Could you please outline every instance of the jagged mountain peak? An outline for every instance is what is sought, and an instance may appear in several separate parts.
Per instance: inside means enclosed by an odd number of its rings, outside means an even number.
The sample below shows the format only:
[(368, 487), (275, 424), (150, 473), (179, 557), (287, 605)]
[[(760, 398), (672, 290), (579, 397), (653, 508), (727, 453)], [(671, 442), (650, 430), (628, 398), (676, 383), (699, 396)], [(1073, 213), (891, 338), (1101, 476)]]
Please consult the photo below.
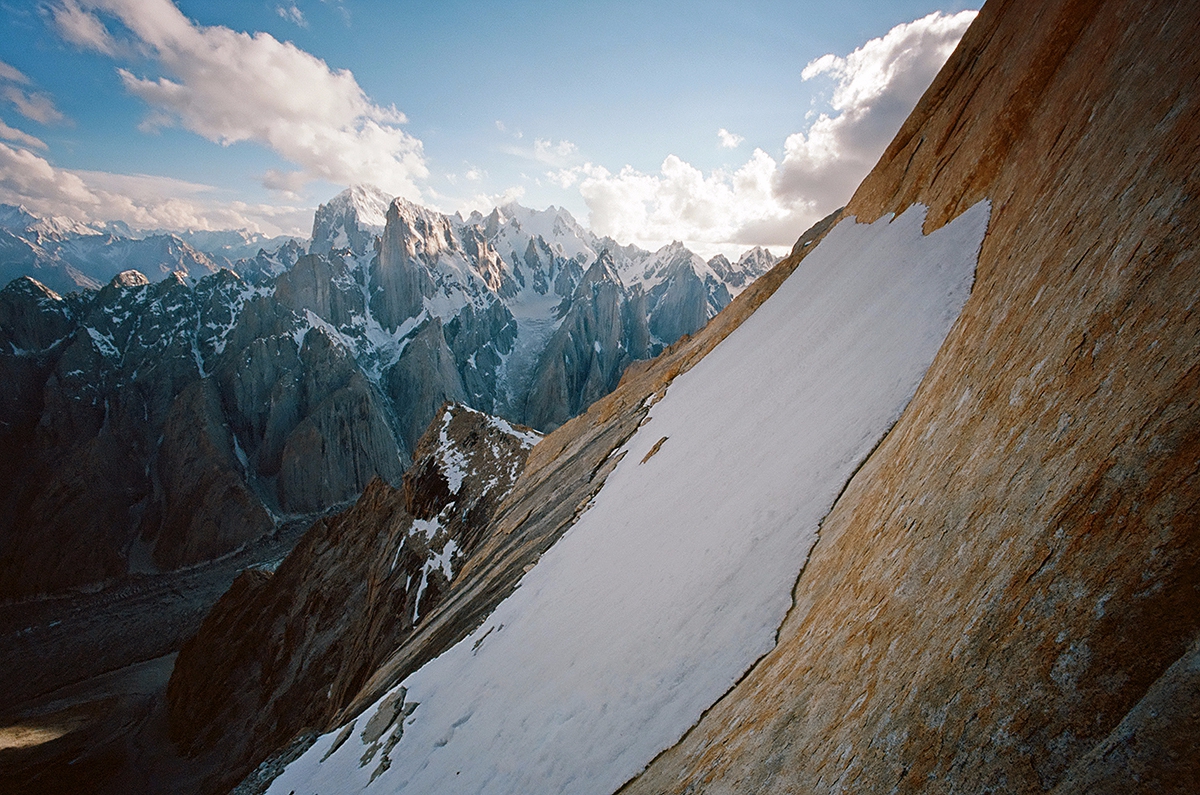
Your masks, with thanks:
[(758, 245), (740, 255), (736, 265), (738, 269), (752, 274), (752, 278), (764, 273), (781, 259), (773, 254), (769, 250)]
[(333, 250), (348, 249), (359, 256), (368, 255), (372, 249), (375, 237), (383, 232), (392, 197), (375, 186), (364, 184), (359, 184), (346, 189), (328, 201), (319, 205), (314, 215), (313, 230), (309, 248), (310, 253), (327, 253)]
[(117, 274), (108, 285), (114, 288), (127, 288), (144, 286), (150, 283), (149, 279), (139, 271), (134, 269), (130, 269)]
[(357, 215), (360, 224), (375, 226), (382, 226), (385, 222), (386, 211), (393, 198), (390, 194), (371, 184), (362, 183), (351, 186), (330, 200), (329, 204), (339, 208), (353, 209)]
[(438, 211), (412, 201), (404, 197), (395, 197), (389, 201), (384, 214), (386, 220), (394, 215), (411, 223), (417, 219), (424, 219), (426, 223), (449, 224), (450, 217)]
[(608, 249), (603, 249), (586, 271), (580, 284), (580, 290), (586, 286), (608, 282), (624, 287), (620, 274), (617, 269), (613, 255)]
[(26, 295), (45, 300), (60, 302), (64, 299), (61, 295), (31, 276), (22, 276), (9, 282), (0, 292), (12, 295)]
[(57, 239), (71, 235), (97, 235), (102, 233), (93, 226), (62, 216), (42, 216), (31, 211), (23, 205), (0, 204), (0, 227), (19, 234), (32, 234), (36, 236), (44, 236)]

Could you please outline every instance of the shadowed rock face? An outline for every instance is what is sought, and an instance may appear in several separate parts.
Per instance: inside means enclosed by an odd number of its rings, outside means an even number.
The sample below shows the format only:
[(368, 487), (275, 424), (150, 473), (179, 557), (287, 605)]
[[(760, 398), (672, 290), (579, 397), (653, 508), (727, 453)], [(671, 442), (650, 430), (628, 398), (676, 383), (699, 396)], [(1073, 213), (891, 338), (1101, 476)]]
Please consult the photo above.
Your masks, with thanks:
[(175, 400), (165, 423), (157, 464), (159, 480), (151, 511), (163, 514), (147, 524), (157, 524), (158, 540), (154, 550), (155, 562), (165, 570), (212, 558), (271, 531), (275, 527), (272, 518), (248, 489), (233, 447), (232, 438), (224, 421), (218, 393), (211, 379), (201, 379), (186, 387)]
[(1067, 792), (1196, 791), (1200, 778), (1195, 642), (1200, 625), (1200, 508), (1199, 315), (1200, 214), (1194, 196), (1200, 181), (1200, 60), (1196, 15), (1181, 3), (989, 2), (846, 211), (867, 222), (920, 201), (928, 206), (927, 232), (985, 197), (994, 208), (971, 297), (911, 405), (836, 503), (794, 591), (795, 603), (772, 650), (687, 736), (627, 787), (626, 792)]
[[(312, 513), (354, 498), (377, 475), (398, 483), (407, 456), (394, 437), (377, 390), (364, 379), (349, 349), (326, 329), (225, 270), (192, 286), (173, 276), (155, 284), (133, 271), (120, 274), (100, 292), (62, 298), (29, 279), (13, 282), (0, 296), (0, 374), (6, 375), (6, 422), (0, 435), (13, 455), (5, 461), (0, 491), (0, 598), (16, 598), (104, 581), (127, 574), (134, 558), (166, 570), (221, 555), (274, 529), (271, 511)], [(301, 309), (335, 307), (337, 294), (317, 289), (323, 276), (308, 278), (302, 267), (282, 293)]]
[(296, 312), (310, 311), (337, 327), (348, 326), (356, 315), (362, 315), (364, 310), (363, 292), (343, 260), (339, 258), (308, 255), (299, 258), (294, 265), (276, 278), (274, 296), (277, 301)]
[(455, 587), (456, 575), (487, 538), (491, 516), (521, 470), (536, 435), (461, 406), (445, 406), (417, 445), (416, 461), (397, 490), (375, 479), (352, 509), (314, 525), (274, 574), (256, 570), (243, 573), (205, 620), (198, 635), (183, 645), (168, 690), (171, 738), (187, 755), (214, 766), (209, 788), (224, 791), (300, 729), (323, 724), (342, 709), (382, 662)]

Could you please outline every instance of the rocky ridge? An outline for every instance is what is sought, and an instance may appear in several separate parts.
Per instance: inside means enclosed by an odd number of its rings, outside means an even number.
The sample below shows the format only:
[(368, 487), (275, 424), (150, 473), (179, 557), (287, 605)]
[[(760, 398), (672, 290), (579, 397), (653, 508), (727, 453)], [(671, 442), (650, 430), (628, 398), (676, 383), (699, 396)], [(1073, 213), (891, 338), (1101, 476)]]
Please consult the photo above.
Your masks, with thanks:
[(16, 387), (5, 392), (14, 407), (3, 436), (18, 455), (0, 492), (0, 593), (9, 598), (108, 580), (135, 570), (173, 568), (220, 555), (275, 529), (275, 515), (309, 513), (355, 497), (375, 474), (397, 482), (405, 464), (374, 386), (363, 379), (349, 353), (322, 328), (224, 270), (191, 286), (178, 276), (153, 284), (136, 272), (124, 272), (97, 293), (61, 297), (26, 277), (0, 291), (5, 316), (0, 371)]
[(194, 281), (227, 266), (245, 274), (254, 270), (254, 260), (273, 258), (278, 252), (296, 247), (297, 243), (293, 238), (270, 238), (243, 230), (211, 231), (155, 231), (136, 233), (123, 223), (86, 224), (63, 217), (41, 217), (20, 206), (0, 205), (0, 285), (26, 275), (61, 293), (85, 289), (99, 289), (119, 273), (128, 270), (138, 270), (156, 282), (176, 272)]
[[(269, 753), (304, 728), (324, 724), (340, 711), (384, 660), (455, 589), (455, 575), (490, 541), (490, 518), (520, 472), (538, 434), (458, 405), (447, 404), (419, 442), (415, 462), (396, 489), (376, 479), (348, 512), (315, 523), (275, 572), (253, 569), (241, 574), (181, 651), (168, 688), (170, 734), (177, 747), (212, 774), (207, 789), (226, 790)], [(326, 694), (321, 700), (307, 697), (318, 690)]]

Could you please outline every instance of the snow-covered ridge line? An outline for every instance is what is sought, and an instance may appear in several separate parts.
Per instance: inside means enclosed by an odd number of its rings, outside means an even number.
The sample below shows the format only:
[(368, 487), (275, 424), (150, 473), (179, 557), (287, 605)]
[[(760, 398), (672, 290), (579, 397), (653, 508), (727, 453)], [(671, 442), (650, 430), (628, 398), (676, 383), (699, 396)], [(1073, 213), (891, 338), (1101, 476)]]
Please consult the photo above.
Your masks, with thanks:
[(352, 729), (323, 736), (273, 783), (269, 792), (612, 792), (682, 735), (774, 642), (774, 633), (790, 605), (791, 590), (837, 493), (909, 402), (967, 298), (991, 208), (983, 201), (929, 236), (922, 235), (923, 207), (865, 226), (843, 219), (765, 304), (693, 369), (677, 378), (624, 449), (626, 453), (586, 512), (475, 632), (416, 672), (365, 712)]

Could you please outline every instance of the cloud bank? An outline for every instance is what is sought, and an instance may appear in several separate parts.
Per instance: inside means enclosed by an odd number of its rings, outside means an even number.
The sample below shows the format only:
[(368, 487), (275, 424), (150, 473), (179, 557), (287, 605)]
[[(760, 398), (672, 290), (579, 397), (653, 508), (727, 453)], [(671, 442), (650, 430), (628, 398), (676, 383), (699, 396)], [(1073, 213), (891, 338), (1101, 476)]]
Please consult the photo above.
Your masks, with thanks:
[(323, 60), (265, 33), (242, 33), (223, 26), (204, 26), (193, 23), (169, 0), (61, 0), (50, 12), (61, 37), (78, 46), (117, 58), (124, 49), (133, 48), (149, 57), (160, 73), (146, 76), (119, 65), (117, 70), (126, 89), (146, 102), (151, 110), (142, 125), (144, 131), (178, 125), (224, 146), (247, 141), (265, 145), (299, 168), (293, 174), (264, 174), (264, 185), (294, 193), (296, 187), (317, 178), (341, 184), (369, 181), (396, 195), (420, 200), (418, 182), (429, 176), (421, 141), (400, 128), (407, 120), (397, 109), (373, 104), (348, 70), (331, 69)]
[(243, 228), (268, 235), (291, 234), (306, 236), (312, 224), (312, 209), (231, 201), (209, 186), (162, 177), (59, 169), (26, 148), (8, 146), (0, 141), (0, 203), (22, 204), (36, 214), (47, 216), (63, 215), (83, 222), (121, 220), (138, 229), (156, 229), (160, 228), (210, 230)]
[[(807, 227), (848, 200), (855, 187), (866, 176), (978, 13), (968, 10), (954, 15), (933, 14), (898, 26), (842, 58), (830, 53), (807, 64), (800, 79), (832, 78), (834, 85), (827, 110), (819, 114), (806, 131), (791, 134), (784, 143), (782, 161), (777, 161), (761, 149), (755, 149), (747, 163), (735, 170), (719, 170), (706, 174), (674, 155), (667, 156), (658, 173), (643, 173), (629, 167), (614, 173), (592, 163), (547, 175), (562, 185), (577, 177), (594, 231), (651, 248), (682, 239), (700, 253), (733, 253), (750, 245), (789, 247)], [(733, 148), (742, 140), (723, 129), (717, 133), (722, 146)]]

